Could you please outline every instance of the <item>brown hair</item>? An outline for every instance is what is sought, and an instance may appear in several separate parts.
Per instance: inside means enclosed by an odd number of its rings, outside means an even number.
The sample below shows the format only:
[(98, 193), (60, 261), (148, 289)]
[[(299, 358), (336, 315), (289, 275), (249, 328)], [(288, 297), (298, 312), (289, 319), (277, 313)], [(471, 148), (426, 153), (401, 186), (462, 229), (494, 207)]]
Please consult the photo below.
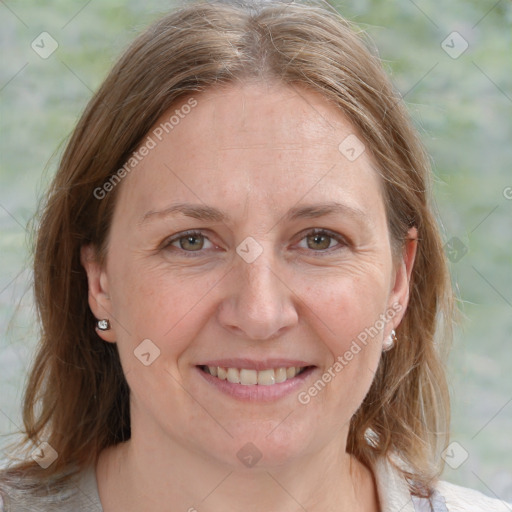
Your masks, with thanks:
[[(430, 164), (400, 97), (394, 92), (378, 58), (354, 27), (337, 13), (317, 4), (267, 2), (239, 5), (201, 1), (189, 4), (160, 19), (139, 36), (121, 57), (87, 107), (71, 137), (47, 197), (37, 236), (34, 266), (35, 295), (42, 331), (38, 351), (25, 393), (23, 413), (26, 445), (46, 439), (59, 455), (54, 463), (40, 474), (40, 479), (57, 475), (73, 465), (80, 467), (95, 462), (102, 449), (130, 438), (129, 395), (115, 344), (101, 342), (95, 331), (95, 319), (88, 306), (88, 284), (80, 260), (80, 247), (92, 242), (103, 260), (118, 186), (99, 201), (93, 193), (119, 170), (162, 114), (185, 95), (243, 79), (271, 79), (287, 84), (301, 84), (319, 92), (346, 116), (360, 132), (381, 174), (391, 236), (398, 251), (402, 249), (409, 227), (417, 227), (419, 243), (410, 286), (410, 298), (407, 312), (397, 331), (398, 346), (383, 355), (371, 389), (351, 421), (347, 450), (369, 466), (378, 458), (394, 453), (408, 466), (402, 468), (415, 494), (424, 494), (442, 470), (439, 452), (445, 445), (449, 422), (449, 399), (442, 361), (434, 337), (441, 318), (447, 319), (444, 326), (450, 328), (452, 296), (442, 244), (430, 201)], [(32, 461), (16, 466), (26, 472), (38, 469)], [(449, 337), (449, 331), (438, 338), (443, 344)]]

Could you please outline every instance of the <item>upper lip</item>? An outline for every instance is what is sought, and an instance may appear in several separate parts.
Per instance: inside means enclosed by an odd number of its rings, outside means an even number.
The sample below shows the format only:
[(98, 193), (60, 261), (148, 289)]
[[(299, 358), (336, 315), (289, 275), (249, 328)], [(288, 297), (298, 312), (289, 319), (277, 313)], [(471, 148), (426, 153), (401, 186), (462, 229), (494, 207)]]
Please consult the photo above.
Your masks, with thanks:
[(229, 358), (227, 359), (221, 359), (209, 360), (201, 363), (197, 366), (205, 366), (231, 368), (246, 369), (251, 369), (260, 371), (268, 369), (273, 369), (282, 368), (315, 366), (310, 363), (300, 360), (280, 358), (276, 358), (261, 360), (257, 360), (246, 358)]

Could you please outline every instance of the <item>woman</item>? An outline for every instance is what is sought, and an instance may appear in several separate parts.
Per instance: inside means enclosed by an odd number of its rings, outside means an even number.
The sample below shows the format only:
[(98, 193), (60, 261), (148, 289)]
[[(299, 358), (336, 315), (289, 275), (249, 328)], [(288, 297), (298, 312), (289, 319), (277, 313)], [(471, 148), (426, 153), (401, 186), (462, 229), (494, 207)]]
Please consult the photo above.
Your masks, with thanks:
[(77, 124), (50, 191), (39, 229), (35, 258), (35, 289), (43, 336), (25, 395), (26, 454), (0, 475), (5, 510), (114, 511), (225, 510), (322, 511), (507, 510), (505, 503), (438, 480), (442, 469), (440, 453), (447, 443), (449, 406), (440, 345), (434, 343), (440, 317), (449, 325), (451, 294), (440, 236), (429, 203), (429, 171), (427, 158), (406, 113), (378, 62), (343, 18), (316, 5), (273, 3), (234, 5), (207, 2), (188, 5), (158, 21), (136, 40), (113, 69)]

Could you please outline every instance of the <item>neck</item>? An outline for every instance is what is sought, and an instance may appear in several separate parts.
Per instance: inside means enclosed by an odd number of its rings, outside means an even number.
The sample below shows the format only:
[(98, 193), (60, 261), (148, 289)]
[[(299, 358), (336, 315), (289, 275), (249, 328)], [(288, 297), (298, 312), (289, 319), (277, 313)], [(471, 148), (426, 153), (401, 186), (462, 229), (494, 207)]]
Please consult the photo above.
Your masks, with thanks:
[(285, 466), (265, 466), (262, 460), (257, 466), (250, 468), (241, 468), (226, 465), (169, 439), (159, 444), (150, 436), (132, 431), (132, 438), (127, 442), (105, 450), (100, 457), (97, 469), (98, 488), (104, 512), (151, 510), (157, 512), (172, 510), (217, 512), (229, 510), (288, 512), (299, 510), (345, 512), (367, 511), (378, 512), (379, 508), (375, 484), (372, 471), (344, 451), (344, 447), (327, 445), (324, 450), (297, 458)]

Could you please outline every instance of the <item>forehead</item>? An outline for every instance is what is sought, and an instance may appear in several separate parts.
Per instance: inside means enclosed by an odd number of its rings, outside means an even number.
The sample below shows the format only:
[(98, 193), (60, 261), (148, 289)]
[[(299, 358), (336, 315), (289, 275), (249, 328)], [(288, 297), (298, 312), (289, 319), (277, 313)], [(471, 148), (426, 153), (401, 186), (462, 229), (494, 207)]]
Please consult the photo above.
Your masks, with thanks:
[(170, 202), (187, 201), (212, 205), (229, 210), (251, 205), (276, 212), (287, 203), (294, 204), (304, 198), (306, 203), (327, 200), (343, 200), (349, 206), (359, 208), (358, 202), (375, 203), (376, 196), (380, 196), (380, 181), (360, 136), (354, 127), (336, 107), (319, 94), (303, 87), (264, 83), (254, 83), (210, 89), (182, 100), (167, 111), (157, 122), (143, 141), (150, 149), (123, 182), (119, 201), (130, 205), (130, 212), (164, 209)]

